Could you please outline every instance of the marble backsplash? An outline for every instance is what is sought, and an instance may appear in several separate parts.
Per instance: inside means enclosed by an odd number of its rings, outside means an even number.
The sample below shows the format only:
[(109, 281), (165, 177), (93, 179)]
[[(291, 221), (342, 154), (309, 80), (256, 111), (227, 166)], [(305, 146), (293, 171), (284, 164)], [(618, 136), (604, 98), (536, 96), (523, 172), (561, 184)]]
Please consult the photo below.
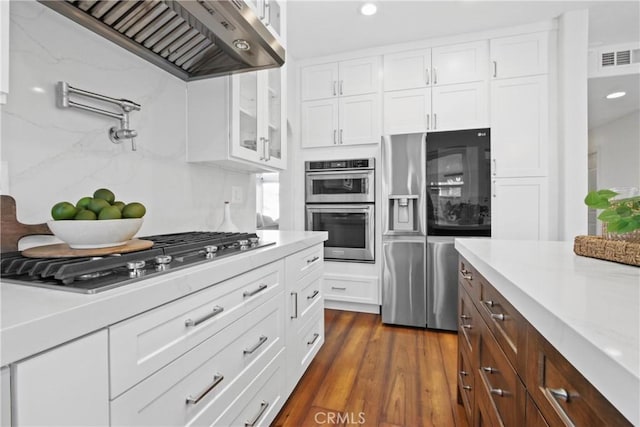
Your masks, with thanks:
[[(230, 200), (232, 186), (241, 188), (242, 202), (231, 204), (233, 221), (241, 230), (255, 230), (255, 179), (253, 175), (226, 170), (213, 165), (189, 164), (185, 159), (187, 131), (186, 126), (186, 83), (89, 31), (35, 1), (11, 2), (10, 53), (10, 88), (7, 105), (2, 106), (1, 130), (2, 192), (16, 197), (19, 221), (26, 223), (39, 223), (50, 219), (50, 208), (56, 202), (65, 200), (73, 202), (101, 187), (111, 188), (119, 200), (143, 202), (148, 208), (140, 235), (192, 230), (214, 230), (222, 220), (224, 200)], [(127, 98), (142, 105), (141, 111), (130, 112), (130, 127), (138, 132), (137, 151), (132, 151), (130, 142), (115, 145), (108, 138), (108, 128), (119, 124), (117, 120), (75, 109), (56, 108), (55, 87), (59, 80), (76, 87), (116, 98)], [(96, 105), (95, 101), (77, 97), (78, 102)], [(110, 104), (103, 104), (102, 108), (111, 109)]]

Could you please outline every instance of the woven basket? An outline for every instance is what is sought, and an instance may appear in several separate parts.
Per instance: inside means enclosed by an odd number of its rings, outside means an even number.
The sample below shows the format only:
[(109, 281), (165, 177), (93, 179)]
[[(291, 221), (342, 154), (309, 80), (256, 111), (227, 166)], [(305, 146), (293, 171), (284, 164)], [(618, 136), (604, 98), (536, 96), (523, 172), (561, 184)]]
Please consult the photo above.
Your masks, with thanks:
[(612, 240), (601, 237), (593, 236), (576, 236), (574, 242), (574, 252), (578, 255), (606, 260), (640, 267), (640, 243), (632, 242), (621, 240)]

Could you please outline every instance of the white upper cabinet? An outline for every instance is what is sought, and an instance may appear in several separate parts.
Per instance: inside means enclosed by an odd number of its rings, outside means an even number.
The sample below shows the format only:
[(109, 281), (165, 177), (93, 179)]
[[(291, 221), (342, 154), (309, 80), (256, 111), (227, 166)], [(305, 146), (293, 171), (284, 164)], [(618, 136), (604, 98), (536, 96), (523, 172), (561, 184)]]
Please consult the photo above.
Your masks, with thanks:
[(9, 31), (10, 21), (9, 17), (10, 9), (10, 1), (0, 1), (0, 104), (5, 104), (7, 101), (7, 97), (9, 90)]
[(384, 55), (384, 71), (383, 75), (384, 85), (384, 91), (390, 91), (410, 89), (424, 88), (431, 85), (431, 49), (423, 49)]
[(436, 131), (446, 131), (451, 130), (481, 128), (489, 126), (487, 82), (477, 82), (433, 87), (432, 92), (432, 105), (433, 111), (429, 130)]
[(491, 136), (492, 144), (492, 175), (496, 177), (521, 177), (544, 176), (548, 174), (547, 160), (550, 134), (549, 129), (548, 84), (546, 75), (537, 76), (491, 81), (491, 110), (492, 132)]
[(281, 170), (286, 168), (286, 137), (283, 131), (286, 127), (284, 97), (285, 67), (237, 74), (232, 76), (195, 81), (187, 83), (187, 121), (188, 127), (187, 150), (187, 160), (191, 162), (215, 162), (237, 169), (255, 172)]
[(369, 57), (337, 62), (306, 66), (301, 69), (301, 97), (303, 101), (331, 98), (335, 97), (377, 93), (379, 84), (379, 57)]
[(549, 39), (549, 32), (534, 33), (509, 37), (495, 38), (490, 41), (491, 75), (493, 79), (502, 79), (516, 77), (544, 74), (548, 73)]
[(285, 24), (285, 9), (286, 3), (279, 0), (248, 0), (248, 3), (265, 26), (269, 29), (272, 34), (276, 36), (281, 43), (285, 44), (283, 27)]
[(485, 40), (476, 42), (436, 47), (432, 51), (432, 66), (431, 79), (434, 86), (474, 82), (487, 80), (487, 69), (488, 45)]
[(389, 91), (384, 93), (384, 132), (387, 134), (397, 134), (425, 132), (431, 128), (431, 88), (420, 88), (418, 89), (399, 90)]
[(339, 115), (337, 98), (328, 100), (308, 101), (302, 103), (301, 111), (302, 131), (301, 139), (303, 147), (318, 147), (336, 145), (338, 141)]

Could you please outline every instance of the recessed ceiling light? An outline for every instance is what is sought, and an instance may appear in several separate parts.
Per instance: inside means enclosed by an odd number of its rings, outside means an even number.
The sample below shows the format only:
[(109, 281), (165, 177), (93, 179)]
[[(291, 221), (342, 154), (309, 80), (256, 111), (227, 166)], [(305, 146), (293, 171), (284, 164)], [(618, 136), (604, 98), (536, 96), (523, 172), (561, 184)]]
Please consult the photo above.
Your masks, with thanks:
[(614, 99), (622, 97), (626, 95), (626, 92), (622, 91), (618, 92), (615, 92), (611, 93), (606, 96), (607, 99)]
[(377, 6), (373, 3), (367, 2), (362, 5), (360, 9), (361, 14), (368, 16), (374, 15), (377, 11)]

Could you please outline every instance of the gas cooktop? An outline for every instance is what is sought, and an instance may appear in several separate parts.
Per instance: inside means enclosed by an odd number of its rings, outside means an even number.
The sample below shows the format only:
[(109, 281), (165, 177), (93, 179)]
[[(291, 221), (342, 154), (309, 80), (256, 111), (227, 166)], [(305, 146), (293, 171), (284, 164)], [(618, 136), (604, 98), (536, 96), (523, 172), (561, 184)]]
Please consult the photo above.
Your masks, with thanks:
[(20, 252), (3, 253), (0, 265), (0, 278), (9, 283), (90, 294), (96, 293), (187, 267), (210, 262), (226, 257), (274, 244), (273, 242), (261, 242), (255, 233), (186, 232), (142, 237), (139, 238), (155, 242), (152, 248), (131, 253), (111, 255), (102, 257), (52, 258), (29, 258), (22, 256)]

